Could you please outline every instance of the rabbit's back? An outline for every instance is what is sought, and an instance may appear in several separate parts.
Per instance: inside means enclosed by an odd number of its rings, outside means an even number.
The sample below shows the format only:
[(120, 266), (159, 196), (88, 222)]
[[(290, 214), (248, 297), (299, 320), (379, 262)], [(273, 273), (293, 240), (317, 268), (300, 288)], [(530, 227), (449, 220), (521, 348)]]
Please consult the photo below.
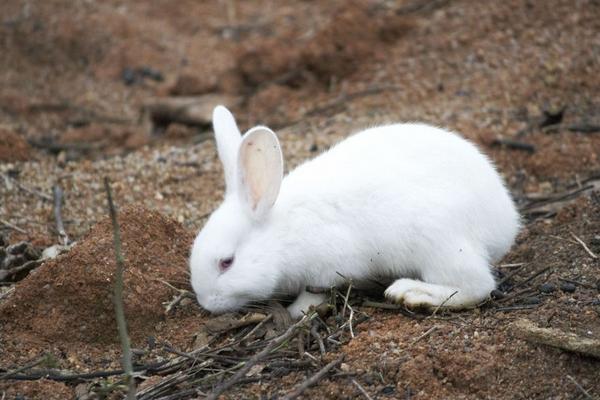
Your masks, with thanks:
[(519, 228), (519, 218), (512, 201), (499, 175), (489, 160), (471, 143), (453, 133), (423, 124), (396, 124), (364, 130), (348, 138), (316, 158), (301, 165), (285, 178), (275, 210), (281, 213), (279, 220), (297, 235), (307, 232), (306, 245), (312, 248), (323, 247), (323, 253), (315, 252), (315, 262), (322, 260), (325, 252), (341, 252), (329, 255), (345, 258), (347, 263), (372, 261), (373, 254), (389, 258), (379, 260), (378, 265), (417, 264), (433, 250), (444, 245), (448, 238), (462, 237), (468, 242), (480, 247), (490, 261), (499, 259), (510, 247)]

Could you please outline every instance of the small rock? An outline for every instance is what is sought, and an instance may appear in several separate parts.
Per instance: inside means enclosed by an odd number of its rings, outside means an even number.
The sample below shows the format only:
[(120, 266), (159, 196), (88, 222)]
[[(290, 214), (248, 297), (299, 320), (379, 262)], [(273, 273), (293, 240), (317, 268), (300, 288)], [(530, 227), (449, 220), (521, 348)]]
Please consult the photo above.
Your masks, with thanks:
[(560, 290), (567, 293), (572, 293), (576, 291), (576, 285), (568, 282), (562, 282), (560, 285)]
[(6, 249), (8, 253), (14, 255), (21, 254), (25, 251), (29, 244), (27, 242), (23, 241), (9, 246)]
[(137, 75), (133, 68), (125, 67), (127, 68), (124, 68), (121, 74), (121, 78), (125, 85), (130, 86), (137, 82)]
[(382, 388), (380, 392), (380, 393), (384, 395), (389, 396), (393, 395), (395, 392), (395, 387), (393, 386), (387, 386), (383, 388)]
[(159, 71), (155, 69), (148, 66), (144, 66), (138, 69), (139, 76), (140, 75), (145, 78), (149, 78), (150, 79), (159, 82), (163, 82), (164, 78), (163, 74)]
[(25, 258), (21, 255), (10, 255), (10, 254), (3, 260), (2, 265), (1, 264), (2, 269), (7, 269), (20, 266), (24, 264), (25, 262)]
[(348, 372), (350, 371), (350, 367), (347, 363), (343, 363), (340, 365), (340, 369), (344, 372)]
[(29, 261), (32, 260), (36, 260), (40, 258), (41, 254), (40, 250), (36, 248), (32, 245), (28, 243), (28, 245), (25, 249), (23, 253), (24, 258)]
[(505, 297), (506, 296), (505, 293), (499, 290), (495, 289), (490, 294), (493, 299), (501, 299)]
[(539, 286), (539, 291), (542, 293), (551, 293), (555, 291), (556, 290), (556, 286), (550, 283), (544, 283)]
[(539, 304), (541, 303), (541, 301), (539, 297), (531, 296), (529, 297), (527, 297), (522, 300), (522, 304), (530, 305)]

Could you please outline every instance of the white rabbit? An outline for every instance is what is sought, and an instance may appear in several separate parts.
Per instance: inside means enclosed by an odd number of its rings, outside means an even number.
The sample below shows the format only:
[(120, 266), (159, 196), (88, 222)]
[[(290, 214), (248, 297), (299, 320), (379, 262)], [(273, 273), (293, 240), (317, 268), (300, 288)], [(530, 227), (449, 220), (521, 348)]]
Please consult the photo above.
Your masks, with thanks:
[(284, 178), (282, 153), (276, 135), (266, 127), (257, 126), (241, 136), (231, 112), (219, 105), (212, 114), (218, 153), (224, 167), (226, 190), (224, 201), (211, 216), (195, 240), (191, 256), (191, 280), (200, 305), (213, 313), (235, 310), (249, 303), (286, 295), (298, 296), (288, 309), (293, 317), (301, 316), (309, 307), (324, 301), (324, 295), (307, 293), (306, 286), (327, 287), (344, 284), (344, 278), (359, 282), (375, 278), (386, 278), (392, 283), (385, 292), (386, 298), (413, 307), (437, 307), (464, 308), (483, 301), (496, 286), (489, 263), (499, 260), (509, 249), (519, 229), (519, 216), (508, 192), (491, 162), (470, 142), (453, 133), (423, 124), (397, 124), (371, 128), (351, 136), (326, 152), (296, 168)]

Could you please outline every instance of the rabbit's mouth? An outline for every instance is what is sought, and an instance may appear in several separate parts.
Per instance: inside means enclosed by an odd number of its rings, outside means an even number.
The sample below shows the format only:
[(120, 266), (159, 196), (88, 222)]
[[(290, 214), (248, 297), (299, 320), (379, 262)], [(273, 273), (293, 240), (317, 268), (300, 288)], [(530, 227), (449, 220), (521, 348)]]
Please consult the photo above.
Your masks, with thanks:
[(200, 306), (211, 313), (216, 314), (220, 314), (224, 313), (238, 310), (244, 306), (249, 302), (243, 299), (233, 298), (226, 298), (218, 295), (214, 295), (205, 296), (197, 295), (197, 299)]

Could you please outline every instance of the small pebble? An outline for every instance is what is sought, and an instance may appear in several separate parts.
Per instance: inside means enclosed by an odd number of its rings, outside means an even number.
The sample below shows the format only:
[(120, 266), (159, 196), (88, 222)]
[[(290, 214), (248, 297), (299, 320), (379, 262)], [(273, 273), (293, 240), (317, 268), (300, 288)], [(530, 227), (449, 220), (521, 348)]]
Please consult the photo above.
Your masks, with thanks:
[(560, 290), (567, 293), (571, 293), (575, 292), (576, 288), (576, 285), (568, 282), (562, 282), (560, 285)]
[(393, 395), (395, 392), (395, 387), (393, 386), (387, 386), (383, 388), (382, 388), (380, 392), (380, 393), (384, 395), (389, 396)]
[(506, 296), (505, 293), (499, 290), (495, 289), (490, 294), (493, 299), (501, 299), (505, 297)]
[(137, 80), (137, 75), (133, 69), (128, 67), (124, 68), (121, 74), (121, 78), (125, 84), (125, 85), (129, 86), (134, 84)]
[(16, 254), (21, 254), (25, 251), (29, 244), (28, 243), (23, 241), (9, 246), (6, 249), (9, 254), (18, 255)]
[(541, 299), (539, 297), (531, 296), (532, 297), (527, 297), (522, 300), (522, 304), (531, 305), (537, 304), (541, 303)]
[(554, 284), (548, 283), (544, 283), (539, 286), (539, 291), (542, 293), (551, 293), (555, 291), (556, 290), (556, 286)]

